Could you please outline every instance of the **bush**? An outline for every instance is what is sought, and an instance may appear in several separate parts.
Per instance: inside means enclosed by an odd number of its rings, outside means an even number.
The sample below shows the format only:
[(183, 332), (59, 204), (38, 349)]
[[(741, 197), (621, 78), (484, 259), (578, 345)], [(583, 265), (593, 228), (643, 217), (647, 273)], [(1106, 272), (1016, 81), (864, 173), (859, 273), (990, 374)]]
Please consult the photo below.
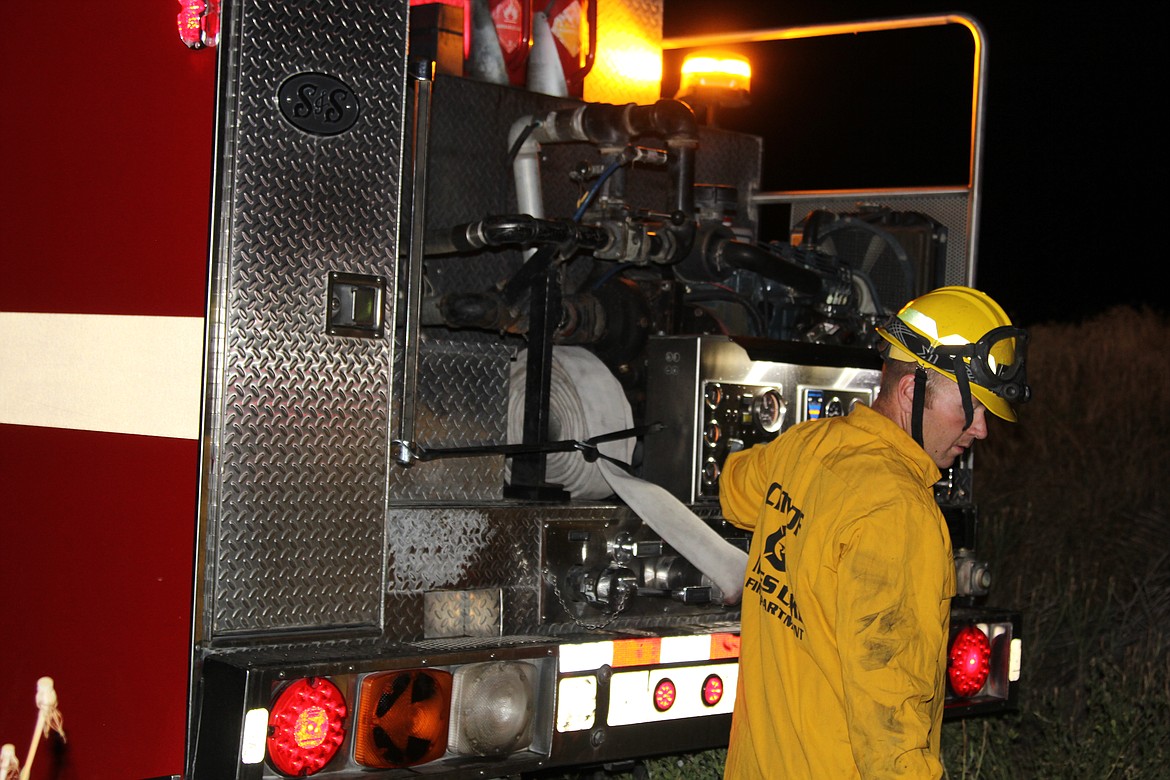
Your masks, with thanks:
[(1170, 320), (1151, 311), (1118, 308), (1080, 324), (1033, 327), (1028, 369), (1035, 399), (1023, 408), (1020, 425), (1000, 425), (979, 448), (975, 490), (983, 528), (980, 553), (991, 561), (997, 578), (989, 601), (1022, 609), (1025, 617), (1020, 712), (993, 719), (947, 723), (942, 738), (950, 778), (1131, 778), (1164, 776), (1170, 749), (1170, 467), (1166, 452), (1170, 428), (1170, 366), (1161, 347), (1170, 341)]

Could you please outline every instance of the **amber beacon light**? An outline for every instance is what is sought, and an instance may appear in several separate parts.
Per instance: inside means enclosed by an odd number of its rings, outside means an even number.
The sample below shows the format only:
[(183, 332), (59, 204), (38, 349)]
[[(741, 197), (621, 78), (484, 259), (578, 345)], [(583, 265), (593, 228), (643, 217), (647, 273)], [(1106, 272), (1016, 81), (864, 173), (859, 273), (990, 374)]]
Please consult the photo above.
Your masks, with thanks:
[(751, 65), (747, 58), (739, 54), (707, 51), (694, 53), (686, 57), (681, 68), (680, 85), (675, 97), (699, 109), (706, 109), (707, 124), (714, 124), (714, 114), (718, 107), (733, 108), (747, 106), (750, 101)]

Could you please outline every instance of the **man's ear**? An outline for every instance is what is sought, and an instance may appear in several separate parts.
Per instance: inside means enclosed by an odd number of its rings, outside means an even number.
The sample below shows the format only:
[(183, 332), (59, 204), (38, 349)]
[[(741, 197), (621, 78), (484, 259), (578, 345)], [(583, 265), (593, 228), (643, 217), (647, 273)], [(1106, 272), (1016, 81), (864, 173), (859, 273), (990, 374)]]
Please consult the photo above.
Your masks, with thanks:
[(912, 372), (905, 375), (900, 378), (897, 384), (896, 398), (900, 409), (908, 415), (912, 410), (915, 391), (915, 373)]

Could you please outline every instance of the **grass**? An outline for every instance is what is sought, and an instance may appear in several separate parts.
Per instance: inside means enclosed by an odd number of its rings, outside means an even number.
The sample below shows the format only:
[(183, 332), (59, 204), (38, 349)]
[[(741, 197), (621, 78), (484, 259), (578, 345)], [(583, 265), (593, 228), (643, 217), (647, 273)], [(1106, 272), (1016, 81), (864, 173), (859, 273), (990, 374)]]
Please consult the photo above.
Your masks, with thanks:
[[(1024, 408), (1019, 425), (998, 424), (977, 452), (975, 491), (982, 525), (981, 556), (991, 561), (996, 577), (988, 603), (1020, 609), (1024, 614), (1024, 657), (1019, 710), (1009, 714), (946, 723), (943, 732), (944, 762), (949, 780), (1092, 778), (1098, 780), (1166, 777), (1170, 772), (1170, 371), (1170, 319), (1151, 311), (1119, 308), (1080, 324), (1050, 324), (1032, 328), (1028, 370), (1035, 397)], [(721, 778), (724, 750), (653, 759), (635, 768), (611, 772), (608, 777), (702, 780)]]
[(1036, 398), (1023, 409), (1020, 426), (1000, 425), (979, 448), (975, 490), (984, 526), (980, 553), (991, 561), (998, 578), (989, 600), (1024, 610), (1025, 646), (1020, 711), (1003, 717), (946, 724), (943, 747), (950, 778), (1152, 778), (1165, 776), (1170, 762), (1170, 459), (1170, 366), (1162, 346), (1170, 342), (1170, 320), (1151, 311), (1118, 308), (1083, 323), (1033, 327), (1028, 374)]

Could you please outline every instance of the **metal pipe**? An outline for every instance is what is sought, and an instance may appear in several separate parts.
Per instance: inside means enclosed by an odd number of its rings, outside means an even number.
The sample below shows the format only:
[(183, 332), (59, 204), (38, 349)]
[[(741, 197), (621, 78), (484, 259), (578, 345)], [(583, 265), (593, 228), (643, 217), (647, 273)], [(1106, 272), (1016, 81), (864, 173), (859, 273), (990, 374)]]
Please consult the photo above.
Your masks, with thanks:
[(413, 122), (411, 188), (409, 203), (411, 211), (407, 258), (405, 301), (403, 324), (403, 360), (398, 437), (392, 444), (393, 457), (400, 465), (408, 466), (413, 463), (419, 351), (419, 323), (421, 312), (424, 262), (423, 258), (424, 246), (427, 163), (434, 63), (429, 61), (412, 62), (413, 98)]

